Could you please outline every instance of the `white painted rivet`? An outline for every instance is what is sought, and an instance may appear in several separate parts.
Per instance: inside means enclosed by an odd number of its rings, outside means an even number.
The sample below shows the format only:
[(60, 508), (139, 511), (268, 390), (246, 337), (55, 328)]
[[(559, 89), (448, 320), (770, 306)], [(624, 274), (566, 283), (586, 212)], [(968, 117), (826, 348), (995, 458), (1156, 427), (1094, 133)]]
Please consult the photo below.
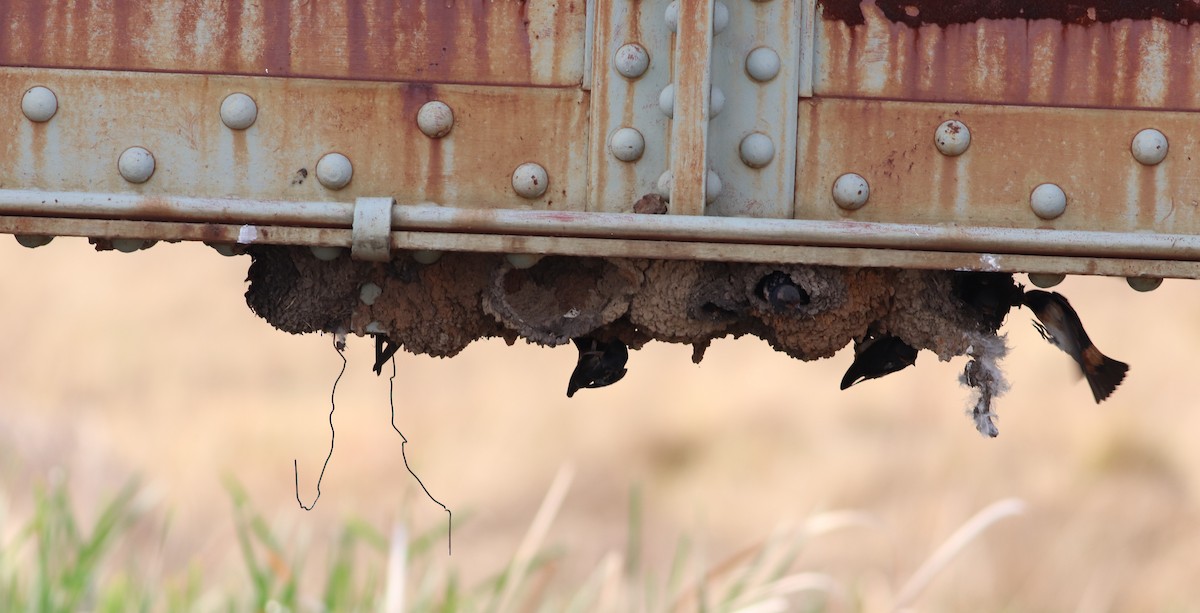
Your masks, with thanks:
[(373, 305), (383, 292), (382, 288), (376, 284), (368, 282), (364, 284), (360, 287), (360, 301), (369, 306)]
[(678, 3), (676, 0), (672, 0), (667, 6), (665, 10), (664, 17), (665, 22), (669, 30), (673, 33), (677, 33), (678, 25)]
[(310, 249), (311, 253), (319, 260), (324, 261), (330, 261), (335, 260), (341, 255), (345, 248), (329, 246), (311, 246)]
[(1156, 165), (1163, 161), (1167, 155), (1169, 146), (1166, 136), (1157, 129), (1143, 129), (1136, 134), (1131, 143), (1131, 152), (1133, 156), (1139, 163), (1149, 166)]
[(745, 68), (750, 77), (759, 82), (769, 82), (777, 76), (781, 68), (781, 61), (777, 52), (768, 47), (757, 47), (746, 56)]
[(1139, 292), (1148, 292), (1156, 289), (1162, 284), (1163, 279), (1159, 277), (1128, 277), (1127, 282), (1130, 287)]
[(220, 106), (220, 114), (222, 122), (229, 128), (235, 130), (245, 130), (255, 123), (257, 116), (257, 106), (253, 98), (244, 93), (236, 92), (225, 97)]
[(713, 30), (714, 34), (718, 34), (724, 30), (729, 24), (730, 20), (730, 15), (728, 7), (722, 1), (718, 0), (714, 3), (713, 12)]
[(670, 118), (673, 118), (674, 104), (674, 89), (673, 84), (668, 84), (660, 93), (658, 100), (659, 110), (665, 115)]
[(528, 199), (534, 199), (543, 195), (548, 187), (548, 175), (544, 167), (537, 163), (529, 162), (517, 167), (512, 176), (512, 185), (517, 194)]
[(334, 152), (326, 154), (320, 158), (316, 166), (316, 174), (319, 182), (329, 190), (339, 190), (349, 184), (353, 176), (353, 167), (351, 161), (343, 154)]
[(673, 173), (669, 170), (667, 170), (661, 173), (656, 182), (656, 190), (659, 195), (665, 199), (669, 200), (671, 195), (671, 191), (673, 184)]
[(45, 122), (51, 119), (56, 113), (58, 105), (56, 96), (53, 91), (43, 86), (34, 86), (25, 92), (22, 98), (21, 105), (23, 113), (32, 122)]
[(844, 210), (856, 210), (865, 205), (869, 198), (870, 192), (869, 186), (864, 177), (854, 173), (846, 173), (837, 178), (833, 184), (832, 193), (835, 203)]
[(429, 265), (435, 263), (442, 257), (443, 253), (442, 251), (430, 250), (416, 250), (411, 253), (414, 260), (419, 263), (425, 265)]
[(940, 152), (947, 156), (958, 156), (965, 152), (970, 146), (971, 136), (969, 129), (965, 124), (957, 120), (948, 120), (939, 125), (935, 132), (935, 145)]
[(643, 135), (636, 129), (629, 127), (622, 127), (613, 132), (609, 140), (609, 148), (614, 157), (621, 161), (630, 162), (640, 159), (644, 153), (645, 143)]
[(1061, 283), (1065, 278), (1066, 274), (1056, 273), (1030, 273), (1027, 275), (1031, 284), (1040, 288), (1047, 289), (1055, 286)]
[(649, 54), (644, 47), (637, 43), (627, 43), (618, 48), (614, 57), (614, 65), (618, 73), (629, 79), (636, 79), (642, 76), (648, 68), (650, 60)]
[(23, 246), (29, 248), (35, 248), (43, 246), (51, 242), (55, 237), (52, 235), (14, 235), (17, 242)]
[(513, 254), (506, 254), (507, 261), (516, 269), (527, 269), (537, 264), (543, 257), (541, 254), (531, 254), (515, 253)]
[(1030, 196), (1031, 209), (1042, 219), (1053, 219), (1062, 215), (1065, 210), (1067, 203), (1065, 192), (1057, 185), (1050, 183), (1046, 183), (1036, 186)]
[(127, 149), (119, 155), (118, 166), (119, 172), (124, 179), (132, 183), (143, 183), (149, 180), (155, 171), (155, 160), (151, 152), (142, 147), (135, 146)]
[(710, 169), (707, 173), (706, 178), (705, 200), (707, 204), (711, 204), (716, 201), (723, 189), (723, 183), (719, 175), (714, 171)]
[(436, 139), (444, 137), (450, 133), (454, 124), (454, 117), (452, 109), (442, 101), (435, 100), (424, 103), (419, 110), (417, 116), (418, 127), (427, 137)]
[(715, 85), (711, 87), (710, 94), (710, 102), (709, 107), (710, 109), (709, 118), (716, 117), (722, 111), (726, 100), (724, 93), (720, 88)]
[(740, 144), (739, 150), (742, 161), (751, 168), (763, 168), (771, 162), (775, 154), (775, 145), (770, 137), (760, 132), (754, 132), (743, 138)]

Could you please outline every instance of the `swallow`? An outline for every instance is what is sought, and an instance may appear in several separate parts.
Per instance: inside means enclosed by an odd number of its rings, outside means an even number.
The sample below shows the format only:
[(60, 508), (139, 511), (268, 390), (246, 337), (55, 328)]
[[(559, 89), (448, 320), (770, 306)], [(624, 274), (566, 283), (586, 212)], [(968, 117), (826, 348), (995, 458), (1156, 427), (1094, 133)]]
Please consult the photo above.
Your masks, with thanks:
[(1123, 380), (1129, 368), (1127, 364), (1106, 356), (1097, 349), (1088, 336), (1078, 315), (1064, 296), (1055, 292), (1031, 290), (1024, 294), (1023, 304), (1030, 309), (1038, 320), (1033, 324), (1043, 338), (1069, 355), (1079, 364), (1088, 382), (1096, 402), (1100, 403), (1110, 395)]
[(572, 339), (579, 352), (578, 362), (570, 378), (567, 393), (568, 398), (573, 397), (574, 393), (583, 388), (597, 388), (610, 385), (622, 379), (628, 373), (625, 367), (628, 357), (627, 345), (618, 340), (602, 342), (590, 337), (580, 337)]
[(915, 364), (918, 350), (909, 345), (899, 338), (891, 335), (869, 336), (864, 340), (855, 344), (855, 359), (843, 377), (840, 389), (844, 390), (862, 381), (879, 378), (898, 371)]
[(780, 271), (775, 271), (762, 278), (756, 286), (756, 292), (758, 296), (772, 306), (775, 311), (781, 312), (795, 309), (801, 306), (809, 304), (810, 298), (807, 292), (801, 287), (794, 283), (789, 275)]
[(375, 361), (373, 369), (377, 376), (381, 376), (383, 367), (394, 355), (400, 347), (400, 344), (393, 341), (385, 334), (375, 334)]

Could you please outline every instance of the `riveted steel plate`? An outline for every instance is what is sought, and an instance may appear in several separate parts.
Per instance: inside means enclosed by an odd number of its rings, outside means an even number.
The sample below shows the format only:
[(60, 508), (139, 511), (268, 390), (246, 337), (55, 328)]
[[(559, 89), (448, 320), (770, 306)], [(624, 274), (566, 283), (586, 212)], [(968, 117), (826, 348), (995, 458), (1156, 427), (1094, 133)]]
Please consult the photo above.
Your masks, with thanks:
[[(1194, 113), (1050, 108), (897, 102), (811, 98), (800, 103), (799, 155), (795, 218), (995, 227), (1200, 235), (1200, 121)], [(847, 212), (833, 204), (831, 188), (838, 175), (853, 172), (866, 178), (871, 192), (865, 207)], [(1159, 165), (1145, 166), (1131, 155), (1131, 140), (1143, 128), (1158, 128), (1169, 140), (1169, 153)], [(946, 119), (958, 119), (971, 130), (971, 146), (958, 157), (943, 156), (934, 145), (935, 130)], [(1030, 207), (1031, 191), (1043, 182), (1059, 185), (1067, 196), (1067, 209), (1059, 218), (1048, 220), (1037, 217)]]
[[(0, 68), (0, 115), (0, 184), (2, 188), (289, 200), (332, 200), (349, 202), (360, 196), (394, 196), (398, 201), (452, 203), (457, 206), (583, 210), (586, 193), (586, 139), (563, 136), (586, 134), (588, 94), (576, 89), (370, 83), (340, 81)], [(134, 186), (117, 173), (117, 156), (130, 146), (142, 146), (154, 154), (156, 170), (149, 181)], [(442, 99), (454, 112), (454, 126), (448, 135), (434, 140), (420, 132), (415, 118), (422, 103)], [(319, 158), (330, 151), (345, 154), (354, 166), (349, 186), (333, 192), (319, 184), (314, 171)], [(221, 101), (232, 92), (246, 92), (258, 105), (257, 119), (247, 130), (228, 129), (220, 120)], [(550, 189), (532, 201), (516, 196), (511, 185), (514, 168), (526, 161), (539, 163), (547, 169)], [(21, 94), (34, 85), (47, 86), (57, 95), (58, 113), (46, 123), (32, 123), (21, 113)]]
[(822, 96), (1087, 107), (1126, 107), (1200, 110), (1200, 28), (1200, 5), (1191, 0), (1140, 1), (1098, 0), (1087, 2), (1000, 0), (989, 2), (948, 2), (944, 0), (820, 0), (817, 9), (815, 91)]
[[(714, 39), (712, 83), (724, 92), (726, 103), (721, 113), (709, 121), (709, 164), (721, 179), (722, 192), (706, 211), (711, 215), (758, 217), (790, 217), (791, 201), (779, 195), (793, 193), (796, 149), (789, 137), (796, 130), (797, 104), (800, 93), (800, 58), (807, 25), (802, 23), (804, 1), (787, 2), (728, 2), (731, 24)], [(742, 159), (741, 146), (743, 139), (755, 132), (773, 143), (774, 157), (761, 168), (753, 168)], [(778, 74), (769, 80), (759, 81), (752, 77), (747, 67), (748, 57), (757, 49), (774, 54), (779, 60)]]
[(0, 65), (15, 66), (100, 69), (454, 83), (497, 84), (579, 85), (582, 78), (586, 0), (468, 0), (155, 0), (139, 2), (119, 0), (0, 0)]
[[(641, 196), (655, 191), (658, 178), (669, 166), (669, 143), (668, 118), (658, 107), (659, 93), (671, 83), (671, 33), (664, 20), (666, 1), (595, 0), (594, 43), (592, 55), (591, 123), (590, 127), (589, 210), (628, 213)], [(642, 135), (645, 148), (637, 160), (620, 161), (610, 149), (610, 138), (620, 128), (632, 128)], [(638, 78), (628, 78), (617, 72), (615, 60), (618, 52), (626, 44), (635, 44), (644, 49), (648, 58), (648, 67)]]

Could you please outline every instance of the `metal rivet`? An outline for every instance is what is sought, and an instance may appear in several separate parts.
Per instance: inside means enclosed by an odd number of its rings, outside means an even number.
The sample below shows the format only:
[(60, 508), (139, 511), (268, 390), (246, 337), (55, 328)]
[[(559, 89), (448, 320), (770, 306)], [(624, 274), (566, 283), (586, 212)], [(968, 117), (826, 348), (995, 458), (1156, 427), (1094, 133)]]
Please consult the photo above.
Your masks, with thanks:
[(781, 68), (781, 61), (777, 52), (768, 47), (758, 47), (750, 52), (746, 57), (745, 68), (751, 78), (760, 82), (769, 82), (777, 76)]
[(369, 306), (373, 305), (383, 292), (382, 288), (376, 284), (368, 282), (364, 284), (360, 287), (360, 301)]
[(548, 176), (545, 168), (536, 163), (528, 162), (517, 167), (512, 176), (512, 185), (517, 194), (528, 199), (534, 199), (543, 195), (548, 187)]
[(429, 265), (435, 263), (442, 257), (443, 253), (442, 251), (430, 250), (416, 250), (411, 253), (414, 260), (423, 265)]
[(722, 90), (715, 85), (711, 87), (710, 94), (710, 100), (709, 107), (710, 111), (709, 118), (715, 117), (720, 113), (724, 106), (726, 99)]
[(127, 149), (121, 153), (118, 162), (118, 170), (124, 179), (132, 183), (143, 183), (149, 180), (155, 171), (155, 160), (151, 152), (142, 147), (135, 146)]
[(707, 173), (706, 178), (706, 191), (705, 200), (707, 204), (711, 204), (716, 201), (723, 189), (723, 183), (719, 175), (714, 171), (710, 169)]
[(1128, 277), (1127, 282), (1130, 287), (1139, 292), (1148, 292), (1156, 289), (1162, 284), (1163, 279), (1159, 277)]
[(427, 102), (420, 107), (417, 116), (418, 126), (422, 133), (431, 138), (442, 138), (451, 132), (454, 124), (453, 110), (444, 102), (435, 100)]
[(673, 84), (668, 84), (660, 93), (658, 100), (658, 103), (660, 111), (669, 118), (673, 118), (674, 102), (674, 89)]
[(1133, 156), (1139, 163), (1149, 166), (1156, 165), (1163, 161), (1167, 155), (1169, 146), (1166, 136), (1157, 129), (1144, 129), (1137, 133), (1131, 142), (1131, 152)]
[(257, 116), (257, 106), (254, 100), (249, 95), (240, 92), (230, 94), (224, 98), (219, 109), (222, 122), (229, 128), (235, 130), (245, 130), (255, 123)]
[(861, 176), (854, 173), (848, 173), (842, 175), (835, 180), (832, 190), (833, 199), (838, 206), (846, 210), (855, 210), (865, 205), (869, 198), (870, 192), (868, 182)]
[(671, 195), (671, 191), (673, 184), (673, 175), (671, 171), (667, 170), (660, 174), (656, 182), (656, 189), (658, 194), (665, 199), (669, 200)]
[(121, 238), (116, 238), (111, 240), (111, 244), (114, 249), (123, 253), (131, 253), (139, 250), (148, 249), (156, 244), (156, 240)]
[(345, 248), (326, 246), (311, 246), (310, 249), (311, 253), (319, 260), (324, 261), (331, 261), (337, 259), (341, 255)]
[(609, 148), (614, 157), (621, 161), (630, 162), (640, 159), (644, 153), (645, 143), (643, 135), (636, 129), (629, 127), (622, 127), (613, 132), (609, 140)]
[[(718, 1), (714, 4), (713, 21), (713, 29), (714, 33), (720, 33), (728, 26), (730, 19), (729, 8), (722, 2)], [(670, 32), (677, 33), (678, 29), (678, 4), (677, 0), (672, 0), (667, 6), (664, 12), (664, 21)]]
[(21, 105), (23, 113), (32, 122), (45, 122), (51, 119), (56, 113), (58, 104), (56, 96), (52, 90), (42, 86), (35, 86), (26, 91), (23, 95)]
[(1047, 289), (1055, 286), (1061, 283), (1065, 278), (1066, 274), (1056, 273), (1029, 273), (1028, 276), (1030, 283), (1040, 288)]
[(1036, 186), (1031, 194), (1030, 199), (1031, 208), (1041, 219), (1053, 219), (1062, 215), (1067, 205), (1066, 195), (1060, 187), (1050, 182)]
[(55, 237), (52, 235), (15, 235), (15, 238), (20, 245), (29, 248), (35, 248), (43, 246), (51, 242)]
[(728, 7), (722, 1), (718, 0), (714, 3), (713, 12), (713, 30), (714, 34), (718, 34), (724, 30), (729, 24), (730, 20), (730, 15)]
[(506, 254), (507, 261), (516, 269), (527, 269), (533, 267), (544, 257), (539, 254)]
[(970, 131), (964, 123), (956, 120), (946, 120), (936, 129), (934, 142), (937, 148), (941, 153), (947, 156), (959, 156), (969, 148), (971, 140)]
[(316, 166), (316, 174), (319, 182), (329, 190), (339, 190), (349, 184), (353, 176), (353, 167), (351, 161), (343, 154), (334, 152), (326, 154), (320, 158)]
[(775, 154), (775, 145), (770, 137), (760, 132), (754, 132), (743, 138), (739, 148), (741, 159), (746, 165), (752, 168), (763, 168), (771, 162)]
[(641, 77), (648, 68), (650, 60), (648, 52), (639, 43), (627, 43), (618, 48), (614, 57), (614, 65), (618, 73), (627, 78), (634, 79)]

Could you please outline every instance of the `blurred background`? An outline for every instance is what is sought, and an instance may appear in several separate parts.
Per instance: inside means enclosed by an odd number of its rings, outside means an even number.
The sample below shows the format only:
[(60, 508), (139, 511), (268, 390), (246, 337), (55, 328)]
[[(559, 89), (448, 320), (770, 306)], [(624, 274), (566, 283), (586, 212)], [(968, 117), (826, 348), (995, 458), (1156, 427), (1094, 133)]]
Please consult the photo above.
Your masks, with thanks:
[[(575, 477), (541, 545), (555, 555), (546, 593), (577, 591), (613, 551), (624, 553), (639, 525), (640, 574), (666, 577), (681, 542), (695, 568), (714, 568), (791, 527), (832, 511), (855, 510), (871, 521), (804, 540), (791, 569), (828, 575), (846, 590), (842, 601), (814, 601), (833, 610), (883, 610), (930, 553), (976, 512), (997, 500), (1016, 497), (1028, 504), (1024, 515), (1001, 521), (975, 537), (914, 601), (915, 610), (1197, 611), (1195, 570), (1200, 567), (1200, 455), (1195, 348), (1200, 341), (1200, 284), (1169, 279), (1155, 293), (1137, 294), (1122, 279), (1070, 278), (1056, 289), (1070, 299), (1100, 350), (1131, 365), (1130, 375), (1109, 400), (1097, 407), (1070, 358), (1038, 337), (1027, 310), (1013, 310), (1004, 326), (1012, 350), (1004, 364), (1013, 389), (997, 402), (999, 438), (983, 439), (966, 416), (969, 393), (956, 381), (966, 359), (943, 363), (924, 351), (914, 368), (840, 392), (837, 386), (852, 353), (813, 363), (793, 361), (754, 338), (716, 341), (699, 367), (690, 361), (691, 347), (654, 343), (630, 355), (628, 377), (611, 387), (564, 396), (576, 350), (480, 341), (453, 359), (397, 355), (396, 423), (408, 439), (408, 461), (434, 496), (455, 511), (452, 557), (439, 540), (425, 557), (469, 586), (487, 580), (511, 561), (557, 471), (569, 465)], [(309, 503), (329, 445), (329, 390), (342, 364), (328, 336), (292, 336), (277, 331), (248, 311), (243, 298), (248, 257), (225, 258), (201, 244), (161, 245), (135, 254), (97, 253), (83, 239), (61, 239), (33, 251), (4, 236), (0, 249), (5, 291), (0, 294), (4, 351), (0, 353), (0, 542), (15, 548), (44, 487), (63, 483), (83, 524), (133, 476), (142, 479), (137, 504), (157, 520), (124, 538), (119, 552), (149, 578), (201, 574), (205, 590), (250, 590), (224, 478), (235, 478), (273, 529), (307, 557), (307, 568), (322, 572), (338, 532), (351, 517), (390, 535), (394, 526), (444, 539), (445, 516), (404, 469), (398, 435), (389, 427), (388, 379), (372, 374), (373, 341), (350, 338), (347, 371), (337, 390), (336, 445), (314, 511), (298, 509), (293, 471), (296, 459), (301, 497)], [(641, 522), (629, 520), (635, 491)]]

